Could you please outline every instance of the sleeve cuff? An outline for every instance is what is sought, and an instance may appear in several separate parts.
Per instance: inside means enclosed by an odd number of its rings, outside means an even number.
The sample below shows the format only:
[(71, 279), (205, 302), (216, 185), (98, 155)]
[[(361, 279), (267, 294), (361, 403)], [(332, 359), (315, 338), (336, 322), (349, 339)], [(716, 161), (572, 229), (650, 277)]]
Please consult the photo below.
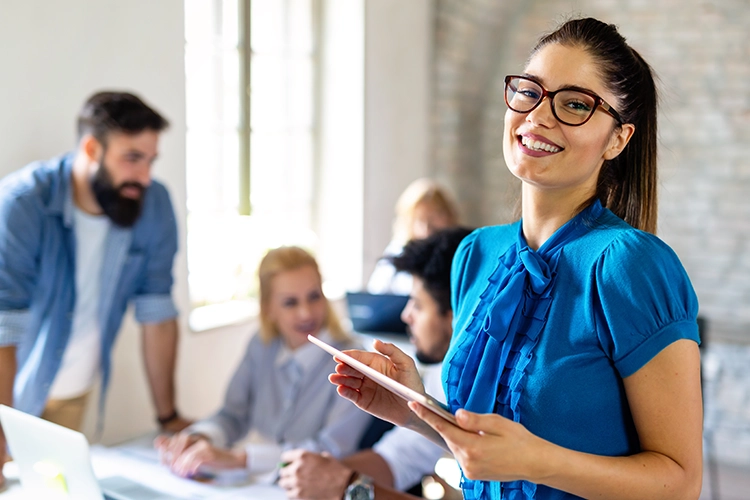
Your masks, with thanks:
[(258, 474), (272, 471), (278, 467), (283, 450), (278, 444), (272, 443), (257, 444), (251, 444), (246, 447), (247, 459), (246, 466), (251, 474)]
[(222, 448), (227, 448), (227, 438), (222, 428), (214, 422), (208, 421), (200, 421), (191, 425), (185, 430), (186, 432), (205, 435), (211, 442), (215, 446)]
[(138, 296), (134, 299), (135, 309), (135, 317), (138, 322), (142, 324), (147, 323), (160, 323), (177, 317), (178, 313), (170, 294), (152, 294)]
[(10, 310), (6, 311), (0, 311), (0, 347), (19, 345), (27, 330), (31, 317), (30, 311), (26, 310)]
[(615, 367), (619, 372), (621, 377), (625, 378), (633, 374), (645, 365), (665, 348), (677, 340), (685, 339), (692, 340), (699, 344), (700, 342), (697, 325), (696, 321), (685, 321), (687, 320), (673, 323), (663, 328), (662, 330), (651, 336), (634, 350), (621, 359), (615, 362)]

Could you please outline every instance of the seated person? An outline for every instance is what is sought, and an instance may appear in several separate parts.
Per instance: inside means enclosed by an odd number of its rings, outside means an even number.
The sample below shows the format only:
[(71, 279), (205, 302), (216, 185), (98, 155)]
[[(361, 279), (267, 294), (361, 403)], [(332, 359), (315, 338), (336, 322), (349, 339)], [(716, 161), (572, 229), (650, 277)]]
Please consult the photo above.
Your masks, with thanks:
[[(202, 465), (216, 469), (245, 468), (251, 473), (269, 472), (277, 467), (283, 450), (295, 448), (327, 453), (334, 457), (344, 457), (354, 451), (371, 417), (338, 395), (327, 378), (336, 364), (331, 356), (306, 340), (309, 333), (341, 349), (350, 349), (357, 345), (343, 330), (321, 287), (321, 275), (313, 255), (298, 247), (281, 247), (268, 252), (259, 266), (260, 298), (260, 332), (251, 338), (245, 354), (228, 387), (223, 408), (214, 416), (196, 423), (172, 437), (159, 436), (154, 443), (162, 459), (178, 476), (193, 477)], [(237, 448), (231, 447), (249, 434), (253, 443)]]
[(411, 292), (411, 275), (407, 272), (397, 272), (389, 258), (400, 253), (405, 243), (412, 240), (426, 238), (438, 230), (455, 226), (459, 223), (458, 209), (455, 201), (447, 189), (435, 181), (427, 178), (421, 178), (412, 182), (401, 195), (396, 205), (396, 217), (393, 228), (393, 238), (385, 250), (383, 258), (379, 260), (367, 284), (367, 291), (371, 293), (407, 295)]
[[(374, 480), (373, 492), (377, 492), (377, 498), (385, 498), (390, 493), (392, 498), (410, 498), (404, 494), (387, 490), (394, 488), (403, 491), (419, 482), (423, 476), (433, 473), (437, 460), (446, 453), (441, 447), (415, 432), (402, 427), (396, 427), (384, 435), (371, 450), (365, 450), (339, 461), (334, 458), (305, 450), (292, 450), (283, 454), (282, 461), (290, 463), (281, 469), (279, 483), (286, 491), (289, 499), (350, 498), (352, 494), (352, 483), (367, 483)], [(416, 351), (416, 358), (423, 366), (422, 376), (426, 392), (441, 400), (445, 401), (441, 379), (441, 365), (452, 335), (452, 313), (450, 299), (450, 275), (452, 258), (459, 244), (470, 231), (460, 227), (439, 231), (427, 239), (410, 241), (404, 248), (401, 254), (391, 259), (396, 270), (407, 272), (413, 277), (411, 297), (402, 314)]]

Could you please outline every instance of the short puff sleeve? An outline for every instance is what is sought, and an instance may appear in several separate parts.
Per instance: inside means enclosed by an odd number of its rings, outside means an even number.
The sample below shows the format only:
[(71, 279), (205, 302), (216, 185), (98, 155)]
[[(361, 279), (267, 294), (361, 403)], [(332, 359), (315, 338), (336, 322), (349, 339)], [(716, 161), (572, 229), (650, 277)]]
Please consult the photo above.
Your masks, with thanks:
[(600, 343), (623, 379), (633, 374), (646, 364), (668, 345), (680, 339), (688, 339), (700, 342), (697, 325), (698, 301), (688, 276), (674, 251), (654, 235), (636, 230), (624, 232), (610, 244), (600, 257), (593, 270), (593, 303), (594, 318)]

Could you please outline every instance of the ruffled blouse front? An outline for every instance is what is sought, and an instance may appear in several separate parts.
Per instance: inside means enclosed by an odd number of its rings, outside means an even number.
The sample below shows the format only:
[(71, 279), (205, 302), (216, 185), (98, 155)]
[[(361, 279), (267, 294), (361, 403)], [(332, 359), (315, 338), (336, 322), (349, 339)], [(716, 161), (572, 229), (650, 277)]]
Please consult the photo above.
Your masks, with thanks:
[[(621, 380), (635, 372), (668, 344), (684, 337), (698, 341), (695, 320), (698, 305), (690, 281), (675, 254), (655, 236), (634, 229), (596, 202), (561, 227), (536, 251), (527, 246), (520, 222), (512, 225), (484, 228), (467, 237), (455, 255), (452, 276), (454, 320), (454, 336), (443, 367), (443, 380), (448, 403), (453, 412), (460, 408), (481, 414), (494, 413), (520, 423), (536, 435), (564, 447), (598, 455), (619, 456), (638, 453), (639, 445)], [(464, 499), (500, 499), (504, 500), (577, 498), (567, 493), (526, 481), (494, 482), (462, 479)]]
[[(589, 227), (582, 222), (597, 217), (602, 210), (600, 203), (596, 202), (558, 230), (536, 252), (528, 246), (522, 231), (522, 223), (517, 223), (517, 242), (500, 257), (466, 329), (450, 350), (444, 378), (448, 387), (449, 405), (454, 412), (460, 407), (479, 413), (495, 413), (520, 423), (519, 401), (523, 392), (526, 367), (532, 358), (534, 348), (546, 323), (555, 283), (557, 265), (560, 253), (565, 244), (587, 231)], [(536, 485), (525, 481), (495, 483), (463, 480), (463, 486), (465, 499), (482, 499), (487, 488), (501, 490), (488, 493), (495, 498), (509, 499), (534, 497)]]

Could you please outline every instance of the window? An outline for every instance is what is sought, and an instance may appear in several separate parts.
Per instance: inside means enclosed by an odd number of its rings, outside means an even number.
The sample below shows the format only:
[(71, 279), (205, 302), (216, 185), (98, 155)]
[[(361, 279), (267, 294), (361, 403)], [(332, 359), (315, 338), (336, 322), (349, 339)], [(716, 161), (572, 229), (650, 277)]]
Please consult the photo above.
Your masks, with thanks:
[(255, 272), (260, 259), (267, 249), (285, 244), (296, 244), (315, 250), (318, 241), (313, 231), (315, 191), (317, 60), (316, 0), (185, 0), (187, 127), (187, 145), (188, 263), (190, 295), (194, 310), (190, 317), (191, 328), (199, 330), (215, 325), (213, 316), (220, 315), (223, 323), (250, 316), (256, 294)]

